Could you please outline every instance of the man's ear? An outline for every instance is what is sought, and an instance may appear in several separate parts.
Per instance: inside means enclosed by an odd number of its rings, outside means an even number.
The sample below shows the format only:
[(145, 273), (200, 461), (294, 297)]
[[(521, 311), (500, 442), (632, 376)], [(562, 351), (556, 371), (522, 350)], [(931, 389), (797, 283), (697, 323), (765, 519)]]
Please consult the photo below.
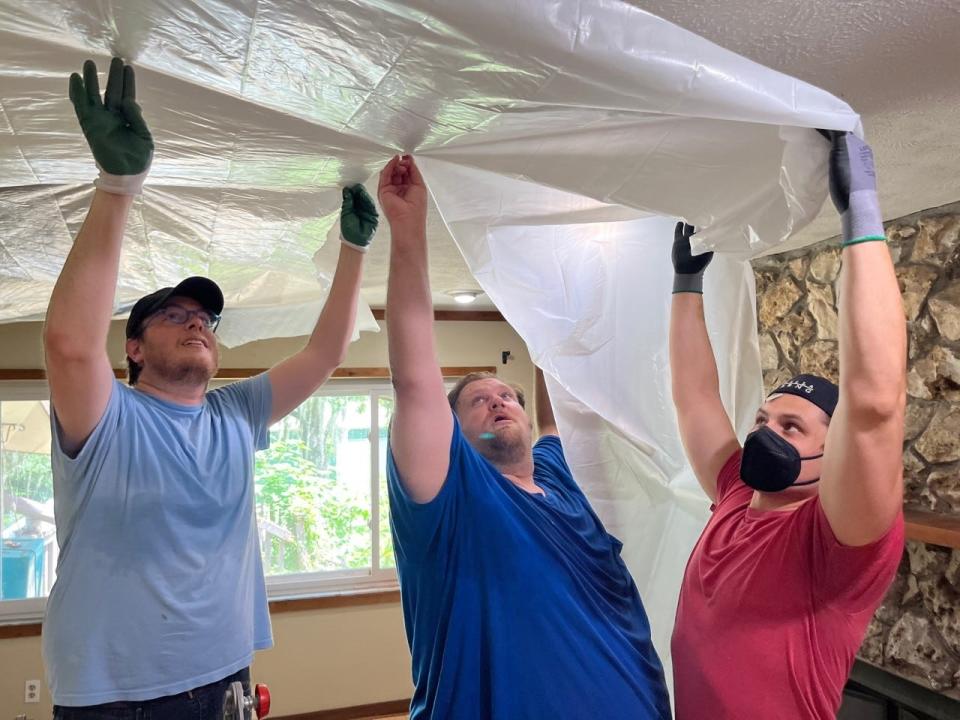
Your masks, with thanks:
[(128, 357), (136, 363), (142, 365), (142, 357), (143, 355), (141, 347), (142, 343), (142, 338), (131, 338), (126, 340), (125, 347), (127, 357)]

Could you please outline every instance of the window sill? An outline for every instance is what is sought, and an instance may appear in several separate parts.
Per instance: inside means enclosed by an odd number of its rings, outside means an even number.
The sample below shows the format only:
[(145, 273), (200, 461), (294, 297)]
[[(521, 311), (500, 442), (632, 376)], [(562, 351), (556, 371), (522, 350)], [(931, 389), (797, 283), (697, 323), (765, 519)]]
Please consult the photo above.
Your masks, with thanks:
[[(400, 603), (400, 592), (398, 587), (381, 589), (340, 592), (299, 597), (273, 599), (268, 602), (271, 615), (293, 612)], [(29, 622), (0, 624), (0, 640), (27, 637), (40, 637), (42, 630), (42, 621)]]
[(333, 608), (353, 607), (386, 604), (400, 603), (400, 594), (399, 587), (392, 588), (348, 592), (344, 592), (304, 597), (272, 599), (269, 603), (271, 615), (284, 613)]

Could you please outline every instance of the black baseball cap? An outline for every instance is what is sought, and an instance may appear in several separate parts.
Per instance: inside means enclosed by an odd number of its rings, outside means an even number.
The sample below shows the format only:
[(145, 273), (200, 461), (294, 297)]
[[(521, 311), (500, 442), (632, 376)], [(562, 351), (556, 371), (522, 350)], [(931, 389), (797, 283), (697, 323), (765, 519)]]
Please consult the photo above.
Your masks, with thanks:
[(194, 276), (185, 279), (175, 286), (163, 288), (141, 298), (137, 301), (131, 310), (126, 325), (126, 335), (128, 339), (137, 335), (140, 331), (144, 320), (156, 311), (163, 307), (170, 298), (176, 296), (187, 297), (196, 301), (205, 309), (218, 316), (223, 312), (224, 298), (222, 292), (216, 283), (206, 277)]
[(807, 400), (818, 407), (831, 417), (837, 405), (839, 393), (838, 386), (826, 378), (811, 374), (800, 374), (787, 381), (774, 390), (770, 395), (791, 394)]

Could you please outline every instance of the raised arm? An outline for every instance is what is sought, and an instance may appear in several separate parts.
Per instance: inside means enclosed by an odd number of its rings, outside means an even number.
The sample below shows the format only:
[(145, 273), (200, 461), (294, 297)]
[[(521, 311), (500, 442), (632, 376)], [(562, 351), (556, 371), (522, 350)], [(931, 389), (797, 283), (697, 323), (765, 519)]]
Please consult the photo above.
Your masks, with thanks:
[(340, 224), (342, 242), (337, 267), (329, 294), (308, 342), (302, 350), (281, 362), (269, 371), (272, 395), (271, 423), (275, 422), (297, 407), (322, 385), (345, 359), (354, 329), (365, 253), (374, 235), (378, 222), (378, 217), (374, 203), (361, 184), (348, 188), (344, 188)]
[(834, 133), (830, 167), (831, 195), (843, 219), (842, 260), (839, 306), (839, 357), (840, 367), (839, 400), (827, 433), (819, 498), (836, 538), (845, 545), (860, 546), (876, 540), (888, 531), (902, 507), (902, 452), (906, 390), (906, 334), (904, 313), (893, 264), (886, 244), (877, 197), (873, 158), (869, 146), (851, 133)]
[(53, 405), (60, 425), (64, 450), (71, 454), (79, 450), (102, 416), (110, 396), (113, 375), (106, 349), (106, 344), (116, 287), (123, 234), (134, 196), (140, 192), (152, 158), (153, 141), (135, 100), (134, 70), (115, 57), (111, 63), (105, 95), (101, 100), (96, 67), (91, 60), (84, 64), (83, 77), (74, 73), (70, 79), (70, 97), (82, 129), (100, 170), (91, 207), (56, 282), (48, 309), (43, 333), (47, 376)]
[(725, 462), (740, 446), (732, 425), (721, 400), (717, 367), (705, 322), (701, 276), (712, 258), (712, 252), (692, 257), (690, 246), (691, 226), (679, 222), (676, 227), (672, 256), (675, 278), (671, 311), (669, 340), (672, 392), (682, 441), (689, 461), (703, 489), (712, 501), (716, 500), (716, 479)]
[(551, 402), (542, 370), (538, 366), (535, 370), (535, 400), (537, 425), (540, 437), (551, 435), (559, 435)]
[(423, 503), (433, 499), (443, 486), (449, 463), (449, 451), (453, 425), (452, 413), (445, 395), (441, 370), (437, 361), (433, 325), (433, 309), (429, 282), (426, 227), (427, 189), (411, 156), (394, 157), (381, 172), (378, 197), (391, 229), (391, 247), (386, 314), (390, 366), (395, 393), (395, 406), (390, 438), (390, 446), (405, 489), (415, 501)]

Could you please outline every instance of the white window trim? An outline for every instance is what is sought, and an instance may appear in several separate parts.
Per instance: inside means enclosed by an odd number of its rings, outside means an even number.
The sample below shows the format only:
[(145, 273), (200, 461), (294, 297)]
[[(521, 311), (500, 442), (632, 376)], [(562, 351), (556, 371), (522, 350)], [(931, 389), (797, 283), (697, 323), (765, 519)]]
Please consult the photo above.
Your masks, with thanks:
[[(47, 597), (0, 601), (0, 624), (20, 624), (41, 621), (45, 613)], [(0, 401), (22, 401), (49, 400), (49, 390), (45, 380), (23, 380), (21, 381), (0, 381)]]
[[(380, 528), (379, 509), (379, 397), (392, 395), (392, 389), (389, 380), (364, 380), (335, 378), (328, 381), (315, 395), (347, 395), (368, 394), (371, 399), (370, 415), (371, 489), (371, 535), (373, 547), (372, 567), (363, 569), (327, 571), (266, 576), (268, 601), (348, 595), (360, 595), (380, 591), (392, 591), (400, 588), (395, 568), (378, 568)], [(43, 621), (48, 597), (0, 601), (0, 625), (31, 623)], [(0, 381), (0, 400), (49, 400), (49, 390), (45, 380), (19, 380), (15, 381)], [(210, 389), (225, 385), (237, 380), (213, 380)]]
[(366, 594), (377, 590), (386, 591), (399, 589), (399, 580), (395, 568), (379, 568), (380, 552), (379, 542), (380, 532), (379, 509), (379, 397), (392, 395), (392, 388), (389, 380), (367, 380), (347, 378), (333, 378), (315, 392), (313, 396), (345, 396), (366, 394), (370, 397), (371, 529), (372, 551), (371, 568), (324, 571), (266, 576), (268, 600), (311, 598), (350, 594)]

